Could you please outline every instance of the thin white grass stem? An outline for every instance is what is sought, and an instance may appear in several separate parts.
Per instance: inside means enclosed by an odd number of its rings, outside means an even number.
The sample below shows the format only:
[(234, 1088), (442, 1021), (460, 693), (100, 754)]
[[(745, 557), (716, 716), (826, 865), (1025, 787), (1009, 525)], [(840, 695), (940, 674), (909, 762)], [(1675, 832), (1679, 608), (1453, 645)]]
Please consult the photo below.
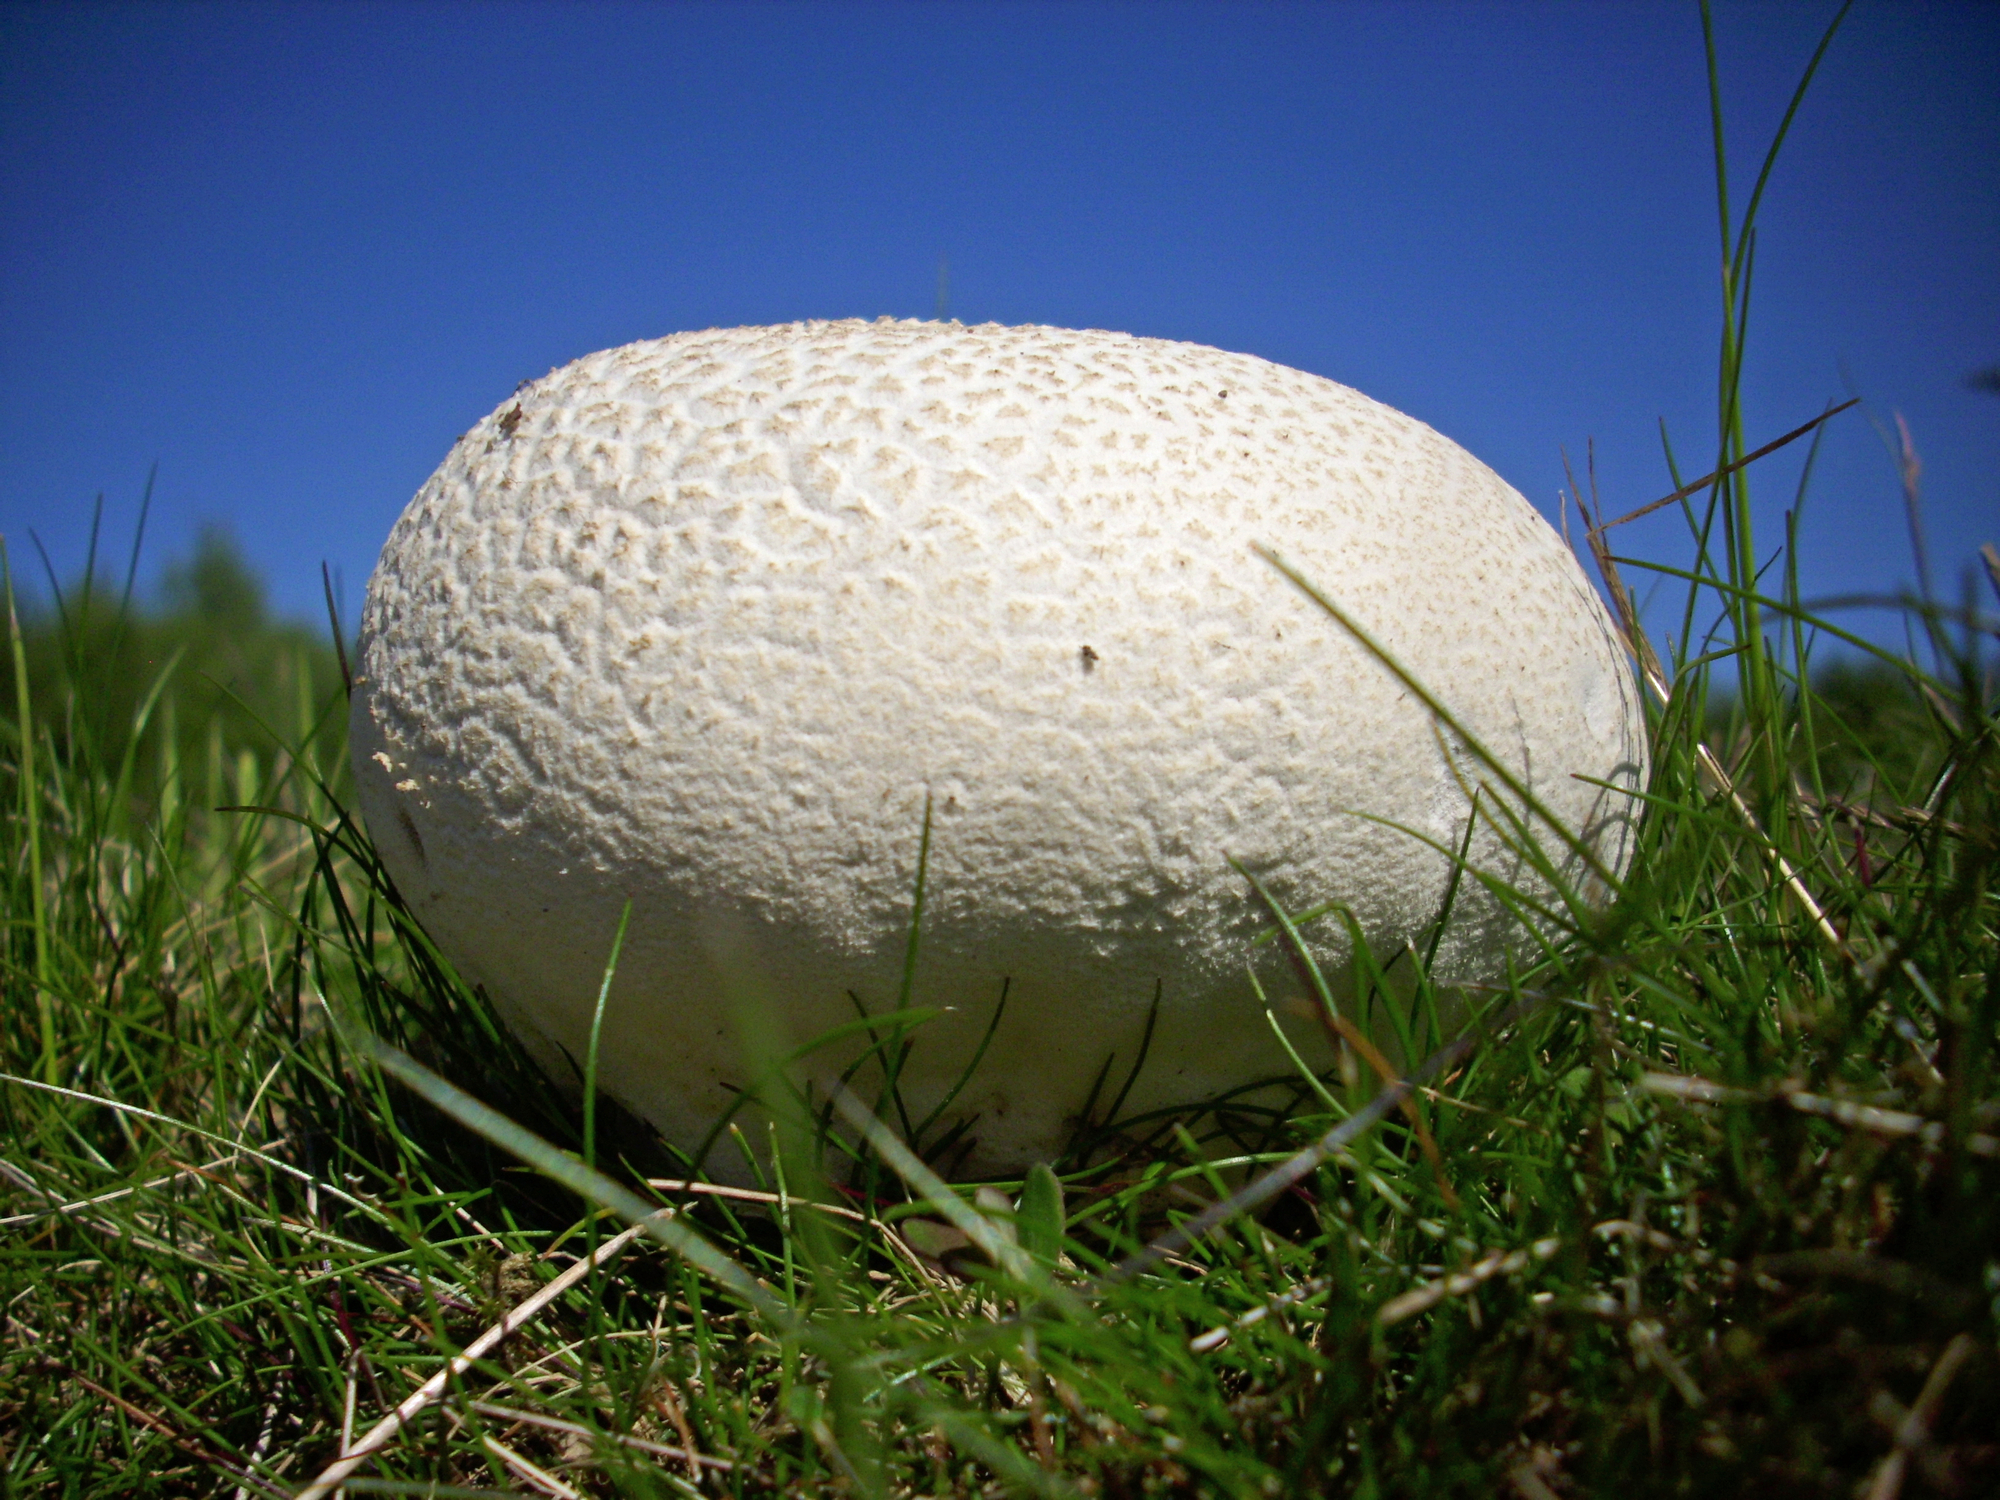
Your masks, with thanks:
[[(278, 1406), (274, 1400), (266, 1403), (261, 1413), (259, 1434), (248, 1456), (250, 1464), (262, 1466), (271, 1442)], [(247, 1500), (250, 1492), (248, 1485), (239, 1485), (233, 1495), (233, 1500)]]
[(1438, 1279), (1389, 1300), (1377, 1310), (1377, 1323), (1389, 1326), (1425, 1311), (1447, 1299), (1464, 1295), (1497, 1275), (1517, 1273), (1534, 1261), (1546, 1261), (1562, 1247), (1560, 1238), (1544, 1238), (1529, 1247), (1508, 1252), (1493, 1251), (1465, 1271)]
[(1201, 1353), (1208, 1352), (1228, 1342), (1233, 1333), (1256, 1325), (1272, 1314), (1304, 1302), (1327, 1290), (1331, 1283), (1330, 1277), (1315, 1277), (1284, 1292), (1245, 1313), (1229, 1324), (1221, 1325), (1191, 1339), (1188, 1346), (1191, 1352)]
[(870, 1216), (844, 1206), (824, 1203), (794, 1195), (681, 1179), (647, 1179), (647, 1186), (664, 1193), (687, 1193), (789, 1208), (810, 1208), (820, 1212), (862, 1223), (874, 1223)]
[[(101, 1216), (77, 1215), (75, 1221), (117, 1240), (124, 1240), (142, 1249), (169, 1259), (192, 1263), (210, 1271), (221, 1269), (242, 1272), (251, 1269), (246, 1261), (226, 1259), (162, 1241)], [(49, 1213), (56, 1213), (56, 1195), (39, 1186), (30, 1174), (7, 1160), (0, 1159), (0, 1175), (50, 1205)]]
[(577, 1423), (488, 1402), (476, 1400), (468, 1403), (470, 1409), (482, 1415), (565, 1434), (600, 1440), (655, 1456), (688, 1462), (726, 1472), (737, 1467), (733, 1461), (674, 1446), (657, 1443), (626, 1434), (599, 1432)]
[[(201, 1176), (207, 1172), (229, 1165), (249, 1151), (260, 1148), (246, 1148), (197, 1166), (184, 1166), (172, 1173), (92, 1197), (61, 1204), (52, 1204), (33, 1213), (11, 1215), (0, 1219), (0, 1229), (10, 1228), (56, 1215), (71, 1215), (142, 1192), (165, 1186), (187, 1176)], [(261, 1149), (268, 1150), (274, 1142)]]
[[(435, 1402), (455, 1379), (493, 1348), (538, 1316), (543, 1309), (588, 1276), (593, 1270), (617, 1256), (644, 1231), (644, 1223), (632, 1225), (598, 1247), (592, 1255), (579, 1260), (488, 1328), (350, 1448), (343, 1437), (344, 1453), (297, 1496), (295, 1500), (322, 1500), (366, 1462), (369, 1457), (382, 1450), (411, 1419)], [(673, 1213), (672, 1208), (658, 1211), (663, 1215)]]
[[(1718, 759), (1704, 742), (1697, 740), (1694, 747), (1698, 763), (1703, 771), (1723, 794), (1778, 872), (1784, 885), (1808, 916), (1819, 934), (1839, 956), (1854, 966), (1857, 962), (1855, 955), (1800, 879), (1794, 867), (1764, 831)], [(1672, 695), (1655, 658), (1648, 650), (1642, 671), (1650, 687), (1664, 708)]]
[(560, 1500), (583, 1500), (580, 1492), (489, 1435), (482, 1434), (481, 1444), (506, 1466), (528, 1482)]
[[(1641, 1075), (1640, 1089), (1691, 1102), (1712, 1104), (1761, 1102), (1773, 1098), (1799, 1113), (1824, 1118), (1845, 1127), (1893, 1137), (1915, 1137), (1931, 1149), (1943, 1144), (1946, 1133), (1945, 1123), (1910, 1112), (1893, 1110), (1791, 1089), (1757, 1091), (1721, 1085), (1699, 1077), (1651, 1072)], [(1973, 1132), (1965, 1137), (1965, 1149), (1975, 1155), (2000, 1158), (2000, 1137)]]
[(351, 1453), (353, 1445), (353, 1430), (357, 1407), (358, 1389), (356, 1370), (359, 1353), (358, 1349), (349, 1352), (344, 1371), (343, 1412), (338, 1456), (344, 1458)]
[(244, 1146), (241, 1142), (183, 1120), (114, 1099), (10, 1074), (0, 1074), (0, 1083), (10, 1083), (70, 1098), (112, 1110), (117, 1114), (145, 1119), (174, 1127), (252, 1157), (268, 1167), (325, 1192), (383, 1223), (388, 1221), (379, 1210), (328, 1182), (323, 1182), (301, 1169), (261, 1150)]

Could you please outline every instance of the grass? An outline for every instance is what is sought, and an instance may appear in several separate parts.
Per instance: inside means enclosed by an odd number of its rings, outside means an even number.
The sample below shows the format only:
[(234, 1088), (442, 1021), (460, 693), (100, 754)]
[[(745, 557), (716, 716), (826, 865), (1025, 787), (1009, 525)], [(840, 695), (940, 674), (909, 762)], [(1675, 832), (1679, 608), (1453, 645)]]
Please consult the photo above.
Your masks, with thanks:
[[(1614, 595), (1642, 568), (1686, 587), (1682, 622), (1655, 647), (1642, 642), (1655, 761), (1637, 859), (1609, 909), (1559, 908), (1542, 961), (1478, 1001), (1482, 1020), (1410, 1078), (1386, 1088), (1356, 1047), (1276, 1116), (1218, 1100), (1165, 1117), (1112, 1119), (1064, 1158), (1011, 1183), (942, 1183), (900, 1137), (893, 1088), (864, 1068), (871, 1104), (788, 1110), (782, 1058), (761, 1069), (786, 1135), (762, 1189), (683, 1182), (669, 1152), (606, 1100), (562, 1106), (405, 915), (348, 812), (339, 663), (251, 611), (224, 567), (162, 615), (71, 589), (59, 615), (11, 615), (0, 842), (6, 925), (0, 957), (0, 1483), (18, 1495), (296, 1494), (378, 1427), (383, 1440), (344, 1476), (347, 1494), (1442, 1495), (1973, 1495), (2000, 1484), (2000, 972), (1994, 963), (2000, 774), (1990, 612), (1911, 600), (1919, 656), (1813, 654), (1840, 633), (1799, 604), (1791, 522), (1774, 548), (1752, 532), (1751, 464), (1684, 496), (1691, 560), (1671, 565), (1617, 556), (1615, 529), (1593, 534)], [(1726, 195), (1718, 471), (1747, 452), (1736, 391), (1754, 240)], [(1272, 940), (1340, 916), (1273, 912)], [(892, 1076), (897, 1030), (872, 1054)], [(1519, 811), (1496, 779), (1483, 804)]]

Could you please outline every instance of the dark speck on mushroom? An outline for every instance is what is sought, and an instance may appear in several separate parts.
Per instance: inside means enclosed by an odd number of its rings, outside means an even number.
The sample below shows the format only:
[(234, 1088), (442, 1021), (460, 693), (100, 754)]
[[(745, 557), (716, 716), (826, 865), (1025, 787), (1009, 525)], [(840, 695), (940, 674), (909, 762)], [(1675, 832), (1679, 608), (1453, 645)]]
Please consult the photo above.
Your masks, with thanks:
[(1091, 646), (1086, 643), (1079, 652), (1082, 669), (1085, 675), (1089, 675), (1092, 671), (1100, 658)]
[(399, 805), (396, 809), (396, 816), (402, 829), (413, 848), (420, 863), (427, 865), (427, 856), (422, 839), (414, 822), (407, 810)]

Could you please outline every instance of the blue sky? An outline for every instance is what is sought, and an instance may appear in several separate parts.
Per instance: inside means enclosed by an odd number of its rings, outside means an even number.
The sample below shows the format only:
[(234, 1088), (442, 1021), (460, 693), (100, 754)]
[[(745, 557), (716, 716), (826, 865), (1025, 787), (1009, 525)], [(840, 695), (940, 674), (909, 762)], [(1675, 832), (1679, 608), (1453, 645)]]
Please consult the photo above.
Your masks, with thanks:
[[(123, 557), (148, 469), (159, 463), (147, 577), (213, 520), (232, 528), (286, 610), (319, 618), (319, 562), (333, 564), (349, 620), (390, 523), (461, 432), (529, 377), (595, 349), (683, 329), (817, 317), (932, 316), (944, 258), (951, 317), (1117, 329), (1244, 350), (1351, 384), (1460, 440), (1552, 515), (1563, 463), (1594, 439), (1606, 508), (1620, 512), (1670, 489), (1658, 433), (1664, 420), (1690, 475), (1713, 457), (1718, 243), (1699, 16), (1691, 4), (770, 4), (0, 5), (0, 514), (17, 573), (37, 573), (30, 528), (66, 578), (82, 569), (94, 496), (103, 492), (110, 550)], [(1965, 386), (1970, 371), (2000, 363), (2000, 7), (1861, 3), (1835, 41), (1763, 204), (1746, 394), (1753, 443), (1856, 393), (1881, 423), (1902, 412), (1923, 455), (1930, 545), (1948, 581), (2000, 530), (2000, 398)], [(1895, 590), (1914, 576), (1893, 463), (1860, 408), (1829, 431), (1805, 506), (1802, 576), (1808, 594)], [(1717, 17), (1737, 202), (1833, 6), (1719, 2)], [(1798, 479), (1802, 443), (1756, 471), (1759, 526), (1775, 540)], [(1623, 533), (1626, 550), (1683, 562), (1681, 525), (1668, 515)]]

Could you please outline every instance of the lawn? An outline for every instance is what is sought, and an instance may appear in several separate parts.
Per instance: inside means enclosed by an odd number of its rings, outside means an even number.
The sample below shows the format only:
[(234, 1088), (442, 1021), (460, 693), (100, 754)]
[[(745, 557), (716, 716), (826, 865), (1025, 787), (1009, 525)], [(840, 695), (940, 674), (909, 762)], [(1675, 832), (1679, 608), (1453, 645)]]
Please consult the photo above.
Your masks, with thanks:
[[(1726, 191), (1718, 431), (1687, 472), (1669, 450), (1662, 485), (1688, 526), (1681, 558), (1625, 557), (1615, 522), (1588, 537), (1646, 688), (1654, 761), (1637, 857), (1608, 908), (1546, 911), (1533, 965), (1468, 999), (1474, 1023), (1406, 1077), (1354, 1047), (1329, 1074), (1289, 1079), (1289, 1108), (1200, 1099), (1173, 1113), (1119, 1117), (1114, 1087), (1068, 1154), (1012, 1182), (945, 1182), (897, 1136), (886, 1036), (852, 1077), (875, 1111), (800, 1098), (780, 1057), (753, 1066), (780, 1148), (759, 1187), (704, 1183), (610, 1100), (554, 1093), (406, 914), (349, 810), (344, 659), (328, 635), (274, 621), (222, 538), (208, 538), (158, 601), (136, 597), (131, 567), (97, 565), (30, 610), (10, 582), (0, 770), (0, 987), (0, 1471), (8, 1494), (849, 1495), (1712, 1495), (1971, 1495), (2000, 1489), (2000, 967), (2000, 697), (1993, 668), (2000, 555), (1973, 561), (1962, 595), (1904, 600), (1910, 648), (1890, 653), (1810, 613), (1797, 594), (1794, 527), (1756, 535), (1757, 448), (1737, 401), (1757, 194), (1733, 220)], [(1317, 984), (1302, 932), (1341, 914), (1272, 912), (1268, 935)], [(1649, 635), (1625, 600), (1640, 586), (1680, 590), (1686, 603)], [(1322, 992), (1327, 1020), (1368, 1005)], [(1603, 520), (1586, 478), (1570, 503)]]

